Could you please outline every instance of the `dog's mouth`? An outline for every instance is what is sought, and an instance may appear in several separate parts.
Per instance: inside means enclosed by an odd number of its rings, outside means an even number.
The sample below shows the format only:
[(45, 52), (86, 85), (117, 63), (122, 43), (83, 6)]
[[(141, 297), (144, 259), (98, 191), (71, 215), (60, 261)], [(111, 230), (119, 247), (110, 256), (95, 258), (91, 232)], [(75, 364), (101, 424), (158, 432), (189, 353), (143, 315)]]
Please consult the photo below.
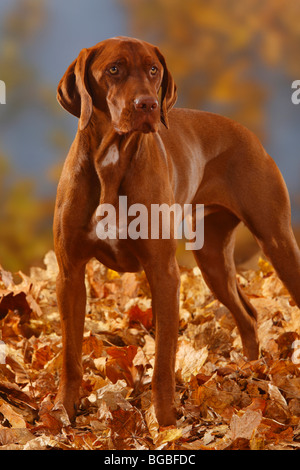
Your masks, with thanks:
[(151, 113), (145, 113), (137, 112), (133, 110), (123, 110), (123, 111), (118, 122), (113, 122), (114, 127), (116, 131), (120, 134), (125, 134), (135, 132), (140, 132), (146, 134), (159, 132), (158, 131), (160, 119), (160, 113), (159, 109)]
[(144, 120), (144, 121), (138, 124), (137, 126), (133, 127), (133, 131), (138, 131), (146, 134), (150, 133), (154, 133), (158, 131), (158, 124), (159, 123), (148, 120)]
[(135, 132), (140, 132), (145, 134), (154, 133), (158, 132), (158, 123), (148, 122), (150, 121), (145, 121), (135, 125), (128, 125), (123, 123), (118, 124), (114, 124), (114, 127), (117, 133), (121, 135), (130, 133)]

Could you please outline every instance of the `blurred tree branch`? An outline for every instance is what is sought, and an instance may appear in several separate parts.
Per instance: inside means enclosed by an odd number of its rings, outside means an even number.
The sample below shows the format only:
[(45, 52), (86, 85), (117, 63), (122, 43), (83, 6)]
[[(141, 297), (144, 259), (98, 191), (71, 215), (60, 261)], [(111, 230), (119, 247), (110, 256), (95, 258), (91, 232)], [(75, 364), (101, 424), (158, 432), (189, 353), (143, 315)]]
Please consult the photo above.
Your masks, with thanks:
[[(40, 75), (38, 68), (30, 61), (28, 51), (33, 42), (37, 40), (47, 20), (47, 14), (44, 0), (17, 0), (5, 17), (1, 18), (2, 39), (0, 45), (0, 78), (5, 81), (7, 90), (7, 104), (0, 108), (0, 138), (21, 113), (29, 109), (36, 108), (39, 112), (46, 113), (50, 120), (48, 139), (51, 145), (60, 148), (64, 142), (62, 129), (59, 133), (59, 139), (56, 135), (57, 123), (57, 109), (54, 105), (55, 101), (55, 94), (52, 86), (50, 94), (48, 85)], [(33, 177), (26, 178), (8, 163), (10, 159), (0, 142), (0, 198), (1, 202), (0, 211), (0, 264), (11, 271), (26, 270), (30, 265), (38, 263), (43, 259), (44, 255), (52, 246), (52, 219), (54, 200), (38, 195), (36, 182)]]
[(18, 176), (14, 170), (8, 163), (8, 158), (0, 154), (0, 198), (1, 202), (0, 209), (1, 230), (0, 231), (0, 264), (10, 271), (15, 272), (21, 269), (24, 270), (34, 263), (39, 265), (45, 253), (52, 245), (52, 237), (51, 228), (52, 224), (53, 204), (51, 200), (44, 198), (37, 198), (35, 188), (35, 184), (33, 180), (22, 176)]
[(299, 53), (300, 33), (300, 3), (296, 0), (245, 0), (241, 2), (234, 0), (188, 0), (184, 2), (176, 0), (118, 0), (129, 11), (130, 25), (134, 35), (159, 45), (167, 56), (169, 66), (180, 89), (180, 105), (194, 108), (205, 107), (227, 115), (245, 124), (260, 136), (264, 134), (264, 113), (263, 106), (268, 93), (267, 87), (262, 78), (265, 68), (279, 68), (292, 77), (297, 77), (300, 73)]

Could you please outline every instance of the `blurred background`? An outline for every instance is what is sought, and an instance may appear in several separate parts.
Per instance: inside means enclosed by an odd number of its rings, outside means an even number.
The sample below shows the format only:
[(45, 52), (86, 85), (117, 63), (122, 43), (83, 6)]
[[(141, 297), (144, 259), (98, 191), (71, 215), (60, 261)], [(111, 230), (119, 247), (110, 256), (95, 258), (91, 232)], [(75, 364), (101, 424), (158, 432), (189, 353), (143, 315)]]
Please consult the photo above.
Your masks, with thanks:
[[(0, 79), (6, 83), (6, 105), (0, 105), (0, 263), (5, 270), (26, 272), (30, 266), (40, 264), (46, 252), (52, 248), (52, 221), (56, 187), (62, 165), (77, 129), (77, 120), (60, 108), (56, 101), (56, 87), (67, 67), (84, 47), (89, 47), (109, 37), (120, 35), (137, 37), (159, 45), (166, 58), (179, 89), (177, 106), (196, 108), (223, 114), (241, 122), (257, 134), (279, 167), (287, 183), (292, 203), (292, 220), (297, 235), (300, 222), (300, 160), (299, 155), (300, 131), (300, 106), (292, 105), (292, 81), (300, 78), (300, 0), (184, 0), (60, 0), (0, 0)], [(238, 236), (237, 261), (243, 263), (256, 254), (257, 248), (247, 231), (242, 229)], [(188, 264), (190, 260), (179, 250), (182, 262)]]

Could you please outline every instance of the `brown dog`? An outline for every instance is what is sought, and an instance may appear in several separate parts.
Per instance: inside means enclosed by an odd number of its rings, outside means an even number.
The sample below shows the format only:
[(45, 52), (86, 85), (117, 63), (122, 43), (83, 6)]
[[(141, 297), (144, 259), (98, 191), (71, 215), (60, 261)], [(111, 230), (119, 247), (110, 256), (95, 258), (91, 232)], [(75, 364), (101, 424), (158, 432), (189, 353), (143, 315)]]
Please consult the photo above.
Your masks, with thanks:
[(138, 203), (150, 208), (152, 204), (205, 204), (204, 247), (195, 251), (195, 258), (209, 287), (234, 316), (242, 339), (244, 351), (249, 359), (257, 359), (259, 352), (256, 324), (256, 311), (238, 286), (233, 258), (235, 229), (242, 220), (250, 229), (271, 261), (296, 303), (300, 306), (300, 253), (291, 228), (289, 196), (282, 177), (276, 165), (253, 134), (239, 124), (219, 115), (187, 109), (171, 109), (176, 100), (176, 87), (160, 51), (150, 44), (134, 39), (119, 37), (104, 41), (89, 49), (84, 49), (66, 71), (58, 87), (58, 100), (65, 109), (79, 118), (78, 131), (65, 163), (58, 189), (54, 225), (55, 248), (60, 270), (57, 281), (57, 297), (62, 322), (63, 342), (63, 364), (61, 380), (56, 402), (64, 405), (70, 417), (74, 418), (82, 375), (81, 354), (86, 298), (84, 278), (86, 262), (93, 256), (112, 269), (121, 272), (144, 269), (151, 289), (156, 333), (156, 355), (152, 386), (156, 415), (161, 426), (176, 423), (174, 400), (175, 383), (174, 370), (178, 328), (180, 275), (175, 255), (176, 239), (173, 229), (169, 238), (150, 239), (99, 239), (95, 233), (99, 218), (96, 213), (99, 205), (110, 203), (117, 207), (119, 195), (127, 196), (128, 205)]

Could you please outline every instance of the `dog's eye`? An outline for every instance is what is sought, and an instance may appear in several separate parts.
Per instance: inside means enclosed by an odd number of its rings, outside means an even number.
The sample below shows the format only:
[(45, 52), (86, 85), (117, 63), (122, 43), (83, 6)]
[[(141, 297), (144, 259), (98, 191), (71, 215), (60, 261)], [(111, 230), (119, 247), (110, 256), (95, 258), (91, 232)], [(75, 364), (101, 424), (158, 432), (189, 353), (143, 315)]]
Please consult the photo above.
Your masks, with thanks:
[(117, 66), (114, 66), (110, 67), (109, 71), (111, 75), (116, 75), (118, 72), (118, 68)]
[(158, 68), (156, 66), (152, 66), (150, 70), (150, 74), (153, 76), (155, 76), (157, 74), (158, 70)]

